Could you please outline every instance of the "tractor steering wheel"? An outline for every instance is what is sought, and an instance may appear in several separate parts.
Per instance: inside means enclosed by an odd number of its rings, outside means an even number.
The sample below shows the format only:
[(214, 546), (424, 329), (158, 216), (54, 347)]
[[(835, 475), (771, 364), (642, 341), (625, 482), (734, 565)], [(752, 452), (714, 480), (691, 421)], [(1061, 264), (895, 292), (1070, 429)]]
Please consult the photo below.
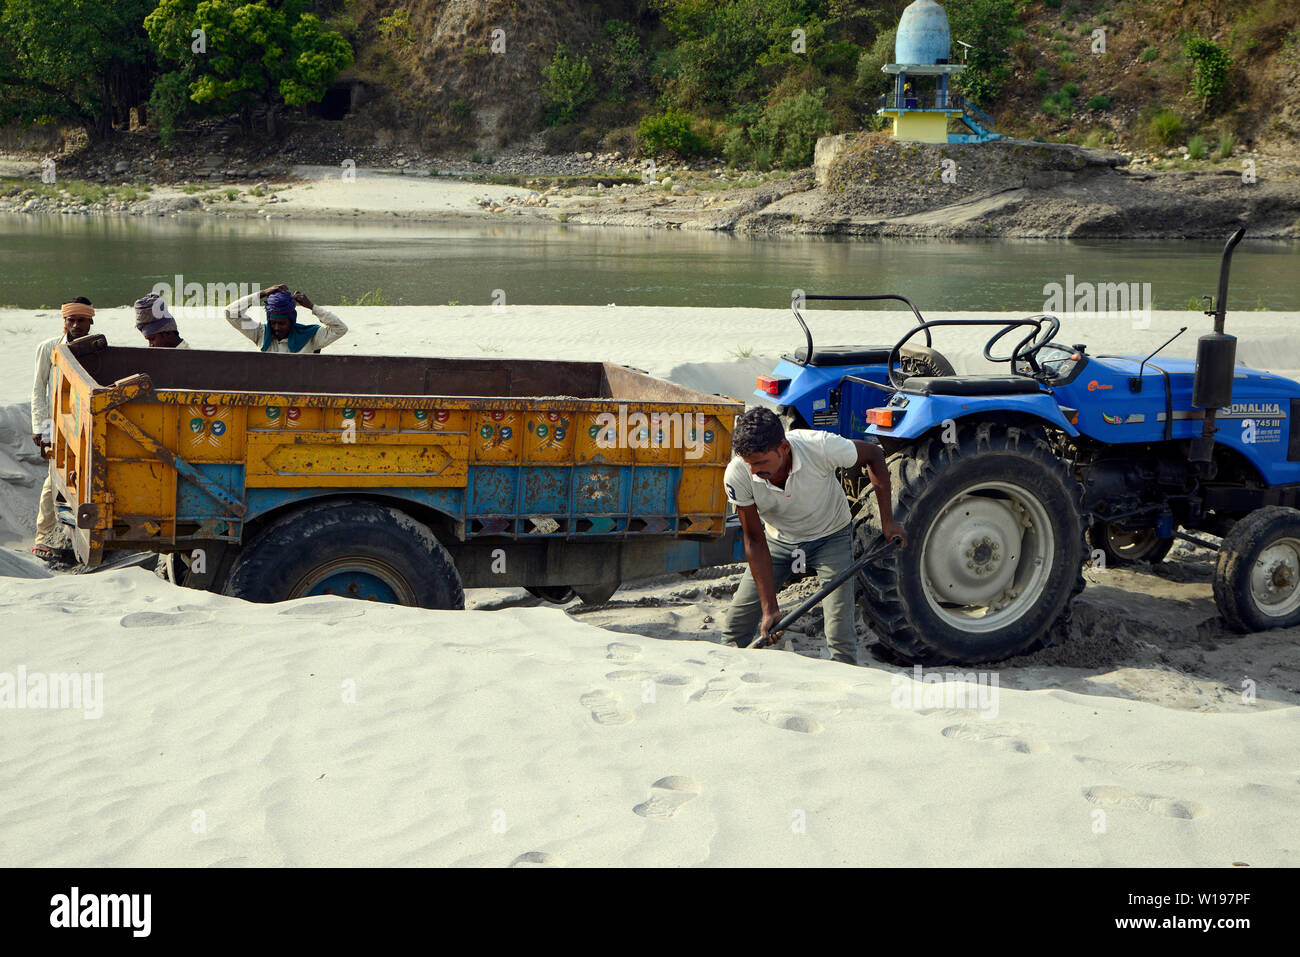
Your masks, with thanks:
[[(1014, 371), (1016, 362), (1023, 361), (1027, 363), (1036, 377), (1041, 371), (1036, 359), (1037, 352), (1052, 341), (1059, 330), (1060, 321), (1056, 316), (1042, 314), (1009, 323), (988, 340), (982, 353), (986, 360), (997, 363), (1006, 362), (1011, 363)], [(992, 350), (996, 343), (1011, 331), (1028, 325), (1033, 327), (1032, 331), (1016, 344), (1010, 356), (1004, 357), (993, 356)], [(1042, 331), (1045, 322), (1047, 326), (1046, 331)]]

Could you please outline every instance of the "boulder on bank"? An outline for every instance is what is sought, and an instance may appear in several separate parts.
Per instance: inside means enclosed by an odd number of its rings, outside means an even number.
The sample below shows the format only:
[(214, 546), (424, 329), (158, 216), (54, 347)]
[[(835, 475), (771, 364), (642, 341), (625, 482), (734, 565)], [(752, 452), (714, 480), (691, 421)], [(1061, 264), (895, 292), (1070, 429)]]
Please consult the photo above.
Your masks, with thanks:
[(187, 195), (176, 197), (143, 200), (132, 207), (132, 211), (137, 215), (150, 216), (161, 216), (176, 212), (202, 209), (202, 204), (199, 198)]

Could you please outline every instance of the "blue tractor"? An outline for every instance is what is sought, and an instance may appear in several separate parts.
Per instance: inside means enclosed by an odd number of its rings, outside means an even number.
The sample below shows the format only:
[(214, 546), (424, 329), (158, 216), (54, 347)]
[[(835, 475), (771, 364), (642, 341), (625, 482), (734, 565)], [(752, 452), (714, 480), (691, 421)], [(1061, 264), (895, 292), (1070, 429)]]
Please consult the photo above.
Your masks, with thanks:
[[(1091, 557), (1112, 564), (1161, 560), (1178, 537), (1219, 550), (1213, 592), (1221, 614), (1233, 630), (1248, 631), (1300, 624), (1300, 383), (1235, 364), (1235, 338), (1223, 332), (1230, 259), (1245, 230), (1237, 230), (1224, 246), (1213, 331), (1199, 338), (1196, 360), (1088, 354), (1085, 346), (1056, 343), (1059, 319), (1045, 314), (1017, 320), (925, 320), (910, 302), (898, 296), (805, 296), (809, 299), (902, 300), (919, 322), (894, 346), (815, 348), (796, 301), (795, 314), (807, 338), (807, 347), (784, 357), (771, 375), (759, 377), (756, 395), (792, 428), (815, 428), (880, 442), (890, 460), (895, 516), (909, 532), (909, 546), (865, 567), (858, 580), (861, 609), (884, 647), (903, 660), (923, 664), (988, 662), (1031, 650), (1064, 636), (1073, 597), (1084, 587), (1082, 568)], [(984, 358), (1010, 366), (1003, 375), (958, 375), (930, 341), (931, 329), (956, 325), (997, 325), (984, 348)], [(864, 475), (845, 475), (862, 549), (877, 536), (875, 505)], [(1198, 531), (1223, 537), (1218, 547), (1189, 533)]]

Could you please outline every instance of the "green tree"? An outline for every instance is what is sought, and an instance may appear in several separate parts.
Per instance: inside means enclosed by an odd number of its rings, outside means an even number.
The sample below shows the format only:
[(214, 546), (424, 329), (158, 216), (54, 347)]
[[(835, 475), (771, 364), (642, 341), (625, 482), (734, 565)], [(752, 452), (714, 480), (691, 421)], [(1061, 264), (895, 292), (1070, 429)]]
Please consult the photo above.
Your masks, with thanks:
[(631, 24), (619, 19), (610, 19), (604, 23), (606, 50), (602, 62), (602, 70), (607, 91), (606, 98), (611, 102), (625, 102), (628, 94), (643, 83), (645, 75), (645, 57), (640, 38)]
[(1211, 40), (1201, 37), (1194, 36), (1187, 39), (1185, 45), (1185, 55), (1193, 63), (1193, 72), (1191, 82), (1192, 91), (1202, 98), (1202, 109), (1206, 108), (1210, 100), (1219, 96), (1224, 90), (1233, 61), (1229, 54)]
[(0, 0), (0, 124), (17, 121), (27, 124), (69, 120), (83, 124), (92, 140), (101, 140), (111, 134), (113, 124), (125, 122), (131, 107), (144, 102), (148, 88), (150, 46), (140, 23), (154, 0), (116, 0), (110, 3), (87, 0)]
[(955, 82), (966, 95), (976, 102), (987, 105), (999, 95), (1010, 74), (1008, 62), (1013, 28), (1018, 24), (1014, 0), (950, 0), (945, 6), (949, 17), (953, 47), (952, 62), (960, 62), (958, 39), (970, 44), (966, 69), (955, 76)]
[(822, 14), (822, 0), (650, 0), (650, 8), (658, 12), (671, 40), (658, 65), (659, 80), (670, 100), (680, 106), (720, 105), (727, 108), (766, 94), (764, 76), (807, 59), (808, 54), (794, 52), (792, 30), (804, 30), (805, 42), (814, 53), (830, 19)]
[(830, 113), (825, 104), (826, 90), (820, 87), (817, 91), (801, 91), (768, 107), (759, 116), (756, 107), (745, 107), (736, 112), (729, 118), (739, 124), (728, 133), (724, 143), (724, 155), (732, 165), (749, 165), (765, 170), (777, 162), (790, 169), (804, 166), (811, 162), (818, 137), (830, 131), (832, 125)]
[(543, 68), (542, 97), (546, 110), (547, 122), (554, 126), (572, 122), (585, 106), (594, 98), (596, 91), (592, 68), (587, 57), (576, 55), (561, 42), (557, 47), (550, 62)]
[(174, 88), (184, 81), (191, 102), (212, 112), (238, 111), (246, 129), (250, 128), (254, 108), (265, 108), (268, 133), (275, 134), (282, 110), (319, 101), (340, 71), (353, 63), (353, 51), (341, 34), (326, 27), (316, 15), (307, 11), (307, 0), (241, 2), (237, 0), (161, 0), (143, 22), (161, 57), (175, 65), (173, 70), (158, 81)]
[(883, 66), (894, 61), (895, 46), (897, 30), (896, 26), (884, 31), (877, 36), (870, 49), (861, 54), (856, 67), (856, 86), (865, 96), (875, 96), (888, 92), (893, 78), (882, 70)]

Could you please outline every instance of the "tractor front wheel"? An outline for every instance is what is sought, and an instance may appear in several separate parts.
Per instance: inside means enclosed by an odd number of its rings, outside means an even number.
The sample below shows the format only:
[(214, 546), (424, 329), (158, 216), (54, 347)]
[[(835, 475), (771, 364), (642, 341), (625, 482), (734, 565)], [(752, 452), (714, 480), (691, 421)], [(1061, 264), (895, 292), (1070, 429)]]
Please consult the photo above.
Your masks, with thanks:
[(1158, 563), (1164, 559), (1174, 544), (1173, 537), (1160, 537), (1153, 527), (1135, 531), (1122, 528), (1112, 523), (1098, 522), (1089, 528), (1088, 541), (1091, 547), (1102, 552), (1108, 567), (1118, 567), (1140, 562)]
[(1232, 629), (1241, 633), (1300, 625), (1300, 510), (1271, 505), (1257, 510), (1234, 524), (1220, 545), (1213, 583), (1214, 598), (1220, 613)]

